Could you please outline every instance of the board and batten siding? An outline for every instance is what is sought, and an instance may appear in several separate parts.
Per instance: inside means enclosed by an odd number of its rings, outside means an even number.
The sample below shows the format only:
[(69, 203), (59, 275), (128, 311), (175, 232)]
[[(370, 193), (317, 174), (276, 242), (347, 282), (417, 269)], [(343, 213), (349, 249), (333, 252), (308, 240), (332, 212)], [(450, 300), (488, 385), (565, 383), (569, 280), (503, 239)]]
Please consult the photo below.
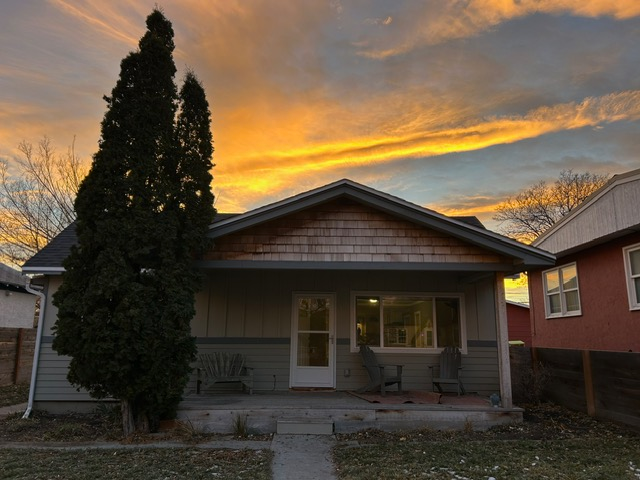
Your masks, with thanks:
[(216, 239), (214, 247), (205, 255), (204, 260), (286, 261), (361, 262), (472, 263), (500, 263), (506, 260), (492, 252), (439, 232), (393, 216), (347, 199), (339, 199), (288, 216), (245, 229), (241, 232)]

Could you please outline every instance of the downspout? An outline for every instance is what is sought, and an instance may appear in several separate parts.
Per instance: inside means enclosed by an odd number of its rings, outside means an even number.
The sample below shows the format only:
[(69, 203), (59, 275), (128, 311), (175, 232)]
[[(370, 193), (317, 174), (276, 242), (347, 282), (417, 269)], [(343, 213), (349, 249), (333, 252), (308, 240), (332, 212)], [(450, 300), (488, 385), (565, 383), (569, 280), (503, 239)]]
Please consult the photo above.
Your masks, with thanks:
[(31, 415), (34, 400), (37, 374), (42, 337), (42, 333), (44, 326), (44, 314), (46, 306), (46, 295), (40, 290), (29, 283), (25, 285), (25, 289), (30, 293), (36, 295), (40, 298), (40, 307), (38, 319), (37, 333), (34, 350), (34, 356), (30, 384), (27, 408), (22, 417), (23, 419), (27, 419)]

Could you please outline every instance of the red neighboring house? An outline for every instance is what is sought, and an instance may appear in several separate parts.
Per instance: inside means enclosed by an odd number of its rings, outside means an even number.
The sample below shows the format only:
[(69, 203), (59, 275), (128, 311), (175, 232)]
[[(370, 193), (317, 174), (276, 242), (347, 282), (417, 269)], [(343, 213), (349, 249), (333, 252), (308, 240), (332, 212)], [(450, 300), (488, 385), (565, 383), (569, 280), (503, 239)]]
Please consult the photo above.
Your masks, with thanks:
[(510, 342), (522, 341), (526, 347), (531, 347), (531, 329), (530, 310), (528, 305), (506, 300), (508, 327), (508, 338)]
[(533, 347), (630, 352), (640, 352), (640, 169), (611, 177), (609, 182), (589, 197), (577, 208), (533, 242), (534, 246), (555, 254), (557, 260), (555, 268), (530, 271), (529, 281)]

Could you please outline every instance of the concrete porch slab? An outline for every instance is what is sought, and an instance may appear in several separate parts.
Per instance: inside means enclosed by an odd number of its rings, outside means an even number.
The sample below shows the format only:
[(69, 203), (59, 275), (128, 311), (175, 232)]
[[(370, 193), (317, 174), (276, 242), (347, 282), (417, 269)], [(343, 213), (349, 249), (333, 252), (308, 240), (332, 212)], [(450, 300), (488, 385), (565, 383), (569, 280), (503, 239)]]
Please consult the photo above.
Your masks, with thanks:
[(311, 423), (321, 421), (333, 421), (334, 433), (347, 433), (372, 428), (388, 431), (409, 430), (421, 428), (462, 430), (468, 428), (483, 430), (499, 425), (522, 422), (523, 409), (517, 408), (496, 408), (490, 406), (488, 400), (478, 396), (459, 397), (440, 404), (388, 404), (372, 403), (344, 392), (256, 392), (252, 395), (238, 394), (190, 395), (180, 405), (177, 419), (186, 420), (206, 432), (219, 433), (233, 433), (234, 420), (245, 417), (249, 431), (256, 433), (276, 433), (278, 428), (278, 420), (294, 418)]

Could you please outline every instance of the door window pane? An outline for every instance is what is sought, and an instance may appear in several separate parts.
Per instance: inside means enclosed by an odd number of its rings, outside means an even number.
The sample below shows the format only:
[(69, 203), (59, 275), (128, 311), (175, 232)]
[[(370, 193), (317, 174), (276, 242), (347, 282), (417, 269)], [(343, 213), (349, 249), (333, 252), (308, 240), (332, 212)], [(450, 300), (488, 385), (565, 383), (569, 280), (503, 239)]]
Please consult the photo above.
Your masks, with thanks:
[(329, 333), (298, 333), (298, 340), (297, 366), (310, 366), (325, 367), (329, 365), (329, 354), (328, 350), (329, 340)]
[(298, 302), (298, 329), (304, 331), (328, 331), (329, 327), (329, 300), (325, 298), (300, 298)]

